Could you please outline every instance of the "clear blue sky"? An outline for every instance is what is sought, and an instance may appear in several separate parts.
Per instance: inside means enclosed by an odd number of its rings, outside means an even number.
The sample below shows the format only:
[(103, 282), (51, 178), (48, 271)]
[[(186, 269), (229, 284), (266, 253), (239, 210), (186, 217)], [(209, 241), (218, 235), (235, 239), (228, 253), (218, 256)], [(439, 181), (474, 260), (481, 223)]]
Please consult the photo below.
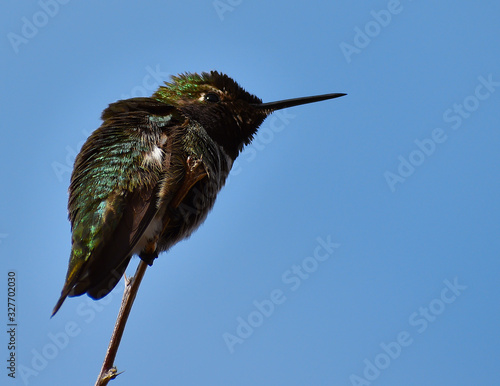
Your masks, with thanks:
[[(120, 302), (123, 284), (99, 303), (84, 297), (68, 299), (56, 317), (49, 318), (64, 281), (70, 249), (70, 229), (66, 211), (68, 186), (73, 160), (86, 137), (100, 125), (100, 113), (111, 101), (150, 93), (172, 73), (219, 70), (235, 78), (243, 87), (266, 101), (330, 92), (346, 92), (347, 97), (286, 110), (261, 126), (261, 134), (240, 157), (208, 220), (193, 236), (162, 255), (145, 275), (115, 363), (123, 373), (111, 385), (481, 385), (497, 383), (500, 354), (500, 247), (499, 196), (500, 6), (497, 2), (415, 1), (331, 2), (247, 1), (181, 2), (65, 1), (43, 0), (39, 2), (4, 1), (1, 17), (2, 117), (0, 227), (2, 298), (6, 298), (8, 272), (17, 272), (16, 380), (10, 379), (2, 362), (1, 385), (91, 385), (98, 375)], [(8, 335), (3, 333), (1, 358), (8, 358)], [(7, 311), (5, 302), (0, 317), (6, 330)], [(128, 273), (136, 270), (135, 258)]]

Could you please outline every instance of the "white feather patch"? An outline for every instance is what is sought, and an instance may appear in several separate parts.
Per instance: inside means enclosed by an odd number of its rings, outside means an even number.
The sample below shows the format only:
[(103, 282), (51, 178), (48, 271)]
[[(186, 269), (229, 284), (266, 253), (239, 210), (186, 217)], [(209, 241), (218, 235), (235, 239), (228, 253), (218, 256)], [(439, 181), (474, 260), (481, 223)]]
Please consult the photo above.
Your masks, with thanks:
[(157, 146), (155, 146), (151, 152), (144, 154), (143, 165), (152, 165), (150, 164), (156, 165), (161, 167), (162, 163), (163, 151)]

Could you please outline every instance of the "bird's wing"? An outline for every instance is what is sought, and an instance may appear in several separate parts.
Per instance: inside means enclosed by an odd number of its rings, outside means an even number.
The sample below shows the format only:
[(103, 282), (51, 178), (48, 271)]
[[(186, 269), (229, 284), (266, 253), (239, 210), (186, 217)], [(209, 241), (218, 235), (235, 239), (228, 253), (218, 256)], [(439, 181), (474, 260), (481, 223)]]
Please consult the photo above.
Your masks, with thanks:
[(76, 296), (87, 292), (92, 297), (98, 299), (110, 292), (118, 282), (129, 262), (134, 248), (157, 213), (158, 190), (163, 171), (169, 167), (170, 154), (165, 153), (165, 149), (170, 149), (175, 136), (173, 128), (180, 124), (180, 120), (175, 115), (174, 108), (149, 98), (135, 98), (131, 100), (116, 102), (103, 112), (103, 125), (92, 134), (84, 145), (76, 160), (71, 182), (68, 208), (72, 229), (72, 248), (67, 277), (59, 300), (53, 312), (55, 314), (67, 296)]

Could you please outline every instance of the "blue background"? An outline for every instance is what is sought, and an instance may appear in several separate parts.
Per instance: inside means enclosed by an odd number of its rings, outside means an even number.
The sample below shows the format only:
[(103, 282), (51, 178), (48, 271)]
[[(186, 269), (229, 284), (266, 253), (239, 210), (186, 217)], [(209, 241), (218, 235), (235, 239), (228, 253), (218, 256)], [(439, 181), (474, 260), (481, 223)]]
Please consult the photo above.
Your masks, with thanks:
[[(100, 113), (110, 102), (131, 96), (149, 95), (171, 74), (219, 70), (233, 77), (245, 88), (266, 101), (331, 92), (347, 92), (347, 97), (285, 110), (277, 121), (265, 121), (255, 142), (243, 152), (206, 223), (190, 238), (163, 254), (146, 273), (115, 362), (122, 374), (111, 385), (476, 385), (497, 383), (499, 374), (500, 273), (499, 194), (500, 6), (498, 2), (414, 1), (331, 2), (245, 1), (126, 2), (122, 1), (19, 2), (7, 0), (0, 14), (2, 137), (1, 143), (0, 260), (4, 292), (10, 270), (17, 273), (17, 379), (11, 381), (2, 365), (0, 383), (16, 385), (93, 385), (104, 357), (121, 298), (123, 284), (99, 303), (84, 297), (68, 299), (54, 319), (49, 317), (64, 282), (70, 249), (70, 228), (66, 213), (67, 191), (73, 160), (86, 137), (100, 125)], [(223, 334), (237, 335), (239, 322), (250, 318), (255, 326), (239, 343), (227, 346)], [(336, 244), (321, 262), (313, 258), (319, 238)], [(7, 334), (3, 333), (0, 358), (8, 358)], [(268, 307), (273, 290), (281, 291), (280, 304)], [(260, 318), (254, 302), (268, 305), (267, 315)], [(133, 274), (138, 260), (134, 257), (128, 273)], [(311, 272), (292, 273), (295, 265)], [(6, 303), (1, 319), (6, 330)]]

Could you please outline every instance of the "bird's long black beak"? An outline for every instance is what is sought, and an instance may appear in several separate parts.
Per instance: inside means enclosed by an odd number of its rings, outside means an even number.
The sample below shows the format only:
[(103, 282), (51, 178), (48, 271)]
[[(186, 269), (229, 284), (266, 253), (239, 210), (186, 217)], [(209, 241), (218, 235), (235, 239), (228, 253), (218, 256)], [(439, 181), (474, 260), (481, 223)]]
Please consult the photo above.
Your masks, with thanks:
[(317, 102), (330, 99), (341, 97), (347, 95), (343, 93), (333, 93), (331, 94), (327, 94), (305, 97), (296, 98), (266, 103), (254, 104), (252, 105), (256, 108), (270, 111), (274, 111), (295, 106), (311, 103)]

